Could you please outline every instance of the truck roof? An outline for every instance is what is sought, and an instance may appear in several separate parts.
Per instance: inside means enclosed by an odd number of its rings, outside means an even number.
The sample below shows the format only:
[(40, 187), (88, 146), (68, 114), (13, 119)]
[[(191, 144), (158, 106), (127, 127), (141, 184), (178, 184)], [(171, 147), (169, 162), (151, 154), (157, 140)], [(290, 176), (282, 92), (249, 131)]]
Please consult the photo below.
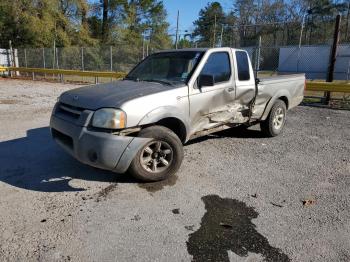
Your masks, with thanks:
[[(216, 51), (224, 50), (231, 47), (221, 47), (217, 48), (192, 48), (176, 49), (170, 49), (157, 51), (156, 53), (171, 52), (179, 52), (188, 51), (201, 52), (205, 52), (209, 50), (218, 50)], [(245, 51), (241, 49), (231, 48), (233, 50), (240, 50)]]

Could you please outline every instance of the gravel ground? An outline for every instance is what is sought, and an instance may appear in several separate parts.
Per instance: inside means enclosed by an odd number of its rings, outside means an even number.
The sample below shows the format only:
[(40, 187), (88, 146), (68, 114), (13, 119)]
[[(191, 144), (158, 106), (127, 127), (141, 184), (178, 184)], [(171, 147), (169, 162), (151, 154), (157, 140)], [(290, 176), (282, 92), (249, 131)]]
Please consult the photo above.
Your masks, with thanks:
[(177, 177), (169, 181), (150, 184), (139, 184), (126, 174), (119, 175), (85, 166), (74, 160), (55, 145), (50, 137), (48, 127), (50, 112), (58, 94), (77, 85), (0, 79), (0, 261), (207, 261), (304, 261), (350, 261), (350, 112), (300, 106), (289, 112), (285, 133), (275, 138), (263, 138), (256, 126), (243, 133), (235, 129), (198, 139), (185, 146), (185, 158)]

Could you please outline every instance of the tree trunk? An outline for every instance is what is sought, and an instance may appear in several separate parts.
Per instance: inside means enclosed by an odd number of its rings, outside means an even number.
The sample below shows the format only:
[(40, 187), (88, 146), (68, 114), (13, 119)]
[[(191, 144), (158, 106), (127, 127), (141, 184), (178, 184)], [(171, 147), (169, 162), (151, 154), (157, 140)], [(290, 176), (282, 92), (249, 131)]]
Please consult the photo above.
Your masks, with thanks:
[(311, 15), (311, 24), (309, 34), (309, 40), (308, 44), (311, 45), (312, 42), (314, 44), (312, 41), (313, 26), (313, 18)]
[(88, 28), (87, 17), (87, 10), (86, 6), (82, 6), (81, 9), (81, 21), (83, 28), (87, 29)]
[(108, 16), (109, 6), (108, 0), (103, 0), (103, 9), (102, 26), (102, 42), (106, 42), (108, 38), (109, 30)]

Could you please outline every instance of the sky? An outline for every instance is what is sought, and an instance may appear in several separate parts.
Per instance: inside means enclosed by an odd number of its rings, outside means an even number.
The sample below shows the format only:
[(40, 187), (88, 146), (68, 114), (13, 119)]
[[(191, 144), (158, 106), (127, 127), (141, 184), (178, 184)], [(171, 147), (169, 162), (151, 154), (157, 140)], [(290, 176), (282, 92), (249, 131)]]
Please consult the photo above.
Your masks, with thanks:
[[(209, 3), (214, 2), (219, 2), (222, 6), (225, 12), (232, 10), (234, 0), (162, 0), (166, 9), (168, 15), (167, 19), (170, 25), (169, 29), (169, 33), (175, 35), (176, 29), (176, 25), (177, 13), (178, 9), (180, 13), (179, 24), (179, 33), (183, 35), (186, 33), (185, 30), (188, 30), (190, 33), (193, 29), (193, 23), (198, 17), (199, 11), (203, 8)], [(93, 3), (99, 2), (99, 0), (88, 0), (88, 2)]]
[[(180, 14), (179, 19), (179, 24), (180, 34), (184, 34), (185, 30), (189, 30), (193, 29), (193, 23), (198, 17), (199, 11), (206, 6), (208, 2), (216, 2), (209, 0), (163, 0), (166, 9), (168, 14), (168, 22), (170, 23), (169, 34), (175, 34), (176, 29), (176, 25), (177, 11), (179, 10)], [(232, 9), (233, 1), (231, 0), (217, 0), (215, 1), (220, 2), (223, 7), (224, 11), (228, 11), (228, 10)]]

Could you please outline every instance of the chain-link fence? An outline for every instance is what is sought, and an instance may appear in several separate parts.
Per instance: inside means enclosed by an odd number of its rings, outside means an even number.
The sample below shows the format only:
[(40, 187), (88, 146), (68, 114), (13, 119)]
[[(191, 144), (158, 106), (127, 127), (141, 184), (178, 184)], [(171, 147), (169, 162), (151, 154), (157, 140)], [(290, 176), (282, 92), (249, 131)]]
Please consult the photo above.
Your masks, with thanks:
[[(122, 45), (120, 46), (82, 47), (48, 48), (23, 48), (13, 49), (14, 58), (11, 58), (10, 50), (2, 50), (1, 54), (8, 59), (1, 60), (9, 65), (23, 67), (33, 68), (64, 69), (88, 71), (108, 71), (127, 72), (146, 56), (154, 51), (144, 47), (128, 46)], [(256, 41), (256, 45), (236, 47), (246, 50), (250, 57), (254, 70), (259, 78), (282, 74), (305, 73), (307, 79), (312, 80), (325, 80), (327, 76), (331, 50), (331, 44), (315, 45), (295, 45), (275, 46), (262, 38)], [(350, 44), (341, 44), (338, 47), (334, 73), (334, 80), (350, 80)], [(64, 76), (64, 81), (83, 82), (96, 82), (96, 78), (92, 77)], [(63, 76), (35, 73), (35, 79), (54, 79), (62, 81)], [(324, 92), (307, 92), (307, 95), (313, 97), (322, 97)], [(343, 94), (337, 94), (338, 101), (348, 101), (349, 98)], [(23, 77), (34, 78), (34, 74), (23, 73), (15, 75)], [(110, 81), (110, 78), (99, 78), (100, 82)]]
[[(101, 47), (80, 47), (50, 48), (24, 48), (14, 49), (16, 54), (14, 59), (3, 59), (3, 61), (13, 61), (13, 65), (21, 67), (56, 69), (64, 69), (90, 71), (110, 71), (127, 72), (148, 54), (141, 49), (131, 48), (124, 46), (103, 46)], [(277, 74), (294, 73), (305, 73), (308, 79), (325, 80), (327, 73), (331, 46), (330, 44), (318, 45), (306, 45), (300, 46), (296, 45), (280, 46), (264, 45), (264, 43), (258, 41), (256, 46), (238, 47), (248, 52), (251, 59), (254, 70), (258, 72), (261, 76)], [(350, 80), (350, 45), (343, 44), (338, 46), (338, 51), (336, 61), (334, 76), (335, 80)], [(10, 57), (9, 52), (2, 52), (6, 58)]]
[(36, 68), (61, 69), (91, 71), (119, 71), (124, 72), (130, 70), (136, 63), (142, 59), (142, 50), (134, 50), (125, 46), (103, 46), (99, 47), (76, 47), (54, 48), (22, 48), (16, 49), (17, 51), (18, 64), (15, 66), (23, 67)]
[[(244, 49), (248, 51), (255, 71), (261, 76), (290, 73), (305, 73), (308, 79), (325, 80), (327, 73), (331, 48), (334, 32), (334, 20), (333, 18), (316, 25), (305, 19), (305, 23), (296, 22), (231, 26), (226, 24), (220, 25), (208, 25), (208, 36), (198, 36), (188, 33), (179, 36), (179, 48), (196, 47), (213, 47), (226, 46)], [(112, 71), (127, 72), (147, 55), (156, 51), (149, 48), (151, 39), (135, 45), (117, 44), (112, 46), (47, 48), (14, 48), (15, 59), (7, 59), (13, 62), (15, 66), (35, 68), (66, 69), (89, 71)], [(334, 80), (350, 80), (350, 46), (344, 42), (349, 37), (348, 30), (349, 25), (343, 23), (340, 32), (341, 43), (338, 48), (334, 76)]]

